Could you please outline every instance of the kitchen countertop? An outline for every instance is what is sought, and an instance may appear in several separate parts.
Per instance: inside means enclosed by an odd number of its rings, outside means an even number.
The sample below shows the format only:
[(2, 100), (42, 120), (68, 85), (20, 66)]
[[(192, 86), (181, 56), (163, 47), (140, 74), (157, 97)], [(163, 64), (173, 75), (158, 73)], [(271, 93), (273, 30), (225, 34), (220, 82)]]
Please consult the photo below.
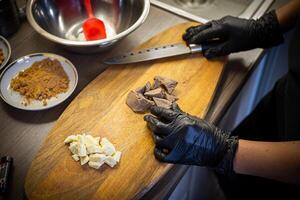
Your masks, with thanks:
[[(0, 126), (0, 136), (1, 140), (0, 149), (0, 156), (7, 155), (14, 157), (14, 166), (11, 189), (9, 195), (9, 199), (22, 199), (25, 197), (23, 188), (26, 174), (31, 162), (38, 151), (42, 143), (58, 118), (75, 96), (90, 82), (106, 69), (107, 65), (102, 64), (102, 60), (113, 55), (130, 50), (149, 39), (156, 34), (173, 25), (187, 21), (187, 20), (152, 6), (148, 17), (144, 24), (117, 45), (107, 52), (90, 55), (85, 55), (75, 54), (62, 49), (55, 44), (45, 39), (33, 30), (26, 20), (23, 22), (18, 32), (8, 39), (12, 48), (12, 56), (10, 62), (22, 56), (33, 53), (40, 52), (47, 52), (59, 54), (69, 59), (76, 66), (79, 76), (79, 80), (78, 85), (73, 95), (66, 101), (62, 104), (54, 108), (45, 111), (31, 112), (19, 110), (7, 105), (4, 101), (0, 100), (0, 117), (1, 121)], [(224, 113), (240, 89), (254, 67), (259, 57), (262, 53), (262, 50), (253, 50), (248, 52), (236, 54), (231, 56), (224, 72), (210, 109), (207, 114), (206, 119), (212, 122), (217, 123)], [(147, 198), (161, 197), (169, 194), (186, 170), (187, 166), (175, 166), (152, 190), (147, 193)], [(276, 1), (273, 7), (277, 7), (286, 1)], [(162, 191), (160, 186), (164, 186)], [(17, 3), (24, 2), (21, 0)]]

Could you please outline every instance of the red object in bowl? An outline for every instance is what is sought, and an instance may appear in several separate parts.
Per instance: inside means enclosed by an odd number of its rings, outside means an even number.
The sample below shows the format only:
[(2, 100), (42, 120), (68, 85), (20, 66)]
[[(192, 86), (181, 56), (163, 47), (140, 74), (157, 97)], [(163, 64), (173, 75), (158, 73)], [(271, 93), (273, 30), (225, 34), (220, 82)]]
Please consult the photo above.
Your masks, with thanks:
[(105, 26), (102, 20), (99, 19), (94, 16), (93, 13), (91, 4), (90, 0), (84, 0), (86, 10), (88, 15), (88, 19), (83, 23), (83, 30), (85, 37), (88, 41), (93, 40), (97, 40), (106, 38), (106, 33)]

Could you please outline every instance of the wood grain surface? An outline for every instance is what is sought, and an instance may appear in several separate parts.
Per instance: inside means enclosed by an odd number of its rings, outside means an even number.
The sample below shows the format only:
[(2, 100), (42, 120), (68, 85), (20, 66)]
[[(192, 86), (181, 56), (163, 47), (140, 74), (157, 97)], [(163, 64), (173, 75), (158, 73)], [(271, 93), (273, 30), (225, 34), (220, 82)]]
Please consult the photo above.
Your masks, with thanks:
[[(32, 163), (27, 175), (25, 183), (25, 191), (29, 199), (131, 199), (148, 190), (154, 184), (169, 170), (171, 165), (159, 163), (153, 156), (154, 143), (143, 119), (143, 114), (135, 114), (125, 103), (126, 97), (129, 91), (143, 85), (148, 81), (152, 81), (155, 75), (165, 76), (179, 81), (176, 92), (179, 99), (178, 103), (183, 110), (198, 116), (204, 116), (211, 101), (224, 65), (222, 60), (209, 61), (198, 54), (196, 55), (188, 55), (156, 61), (120, 66), (111, 66), (93, 81), (77, 96), (60, 117), (46, 139), (36, 157)], [(69, 150), (63, 142), (68, 135), (88, 132), (95, 136), (107, 137), (123, 154), (120, 162), (114, 169), (104, 166), (99, 170), (95, 170), (86, 166), (81, 166), (71, 158)], [(182, 41), (181, 36), (183, 31), (194, 23), (184, 23), (171, 28), (159, 34), (143, 44), (138, 48), (144, 48), (163, 45)]]

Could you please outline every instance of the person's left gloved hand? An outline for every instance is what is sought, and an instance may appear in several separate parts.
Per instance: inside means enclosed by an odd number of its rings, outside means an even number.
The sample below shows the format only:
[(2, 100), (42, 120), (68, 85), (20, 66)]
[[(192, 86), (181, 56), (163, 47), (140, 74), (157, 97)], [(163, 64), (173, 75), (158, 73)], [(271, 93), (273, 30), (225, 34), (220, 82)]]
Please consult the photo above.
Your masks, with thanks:
[(230, 136), (229, 132), (226, 132), (203, 120), (183, 112), (177, 107), (172, 110), (154, 106), (150, 110), (153, 115), (158, 116), (146, 115), (144, 118), (152, 132), (156, 147), (154, 151), (155, 156), (159, 161), (171, 163), (191, 165), (205, 166), (217, 169), (220, 172), (224, 173), (233, 171), (233, 162), (238, 142), (237, 137)]

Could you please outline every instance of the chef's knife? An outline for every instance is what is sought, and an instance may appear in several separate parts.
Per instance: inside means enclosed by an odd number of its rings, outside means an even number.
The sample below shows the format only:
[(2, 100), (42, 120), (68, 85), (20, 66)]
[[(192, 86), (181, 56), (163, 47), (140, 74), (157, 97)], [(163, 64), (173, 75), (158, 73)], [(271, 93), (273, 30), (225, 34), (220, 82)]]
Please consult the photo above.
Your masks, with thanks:
[(104, 63), (109, 64), (124, 64), (133, 63), (152, 60), (157, 59), (169, 57), (200, 52), (202, 52), (202, 46), (200, 45), (192, 44), (188, 45), (188, 46), (183, 43), (179, 43), (177, 44), (166, 45), (162, 46), (153, 48), (139, 50), (137, 51), (131, 52), (104, 60)]

